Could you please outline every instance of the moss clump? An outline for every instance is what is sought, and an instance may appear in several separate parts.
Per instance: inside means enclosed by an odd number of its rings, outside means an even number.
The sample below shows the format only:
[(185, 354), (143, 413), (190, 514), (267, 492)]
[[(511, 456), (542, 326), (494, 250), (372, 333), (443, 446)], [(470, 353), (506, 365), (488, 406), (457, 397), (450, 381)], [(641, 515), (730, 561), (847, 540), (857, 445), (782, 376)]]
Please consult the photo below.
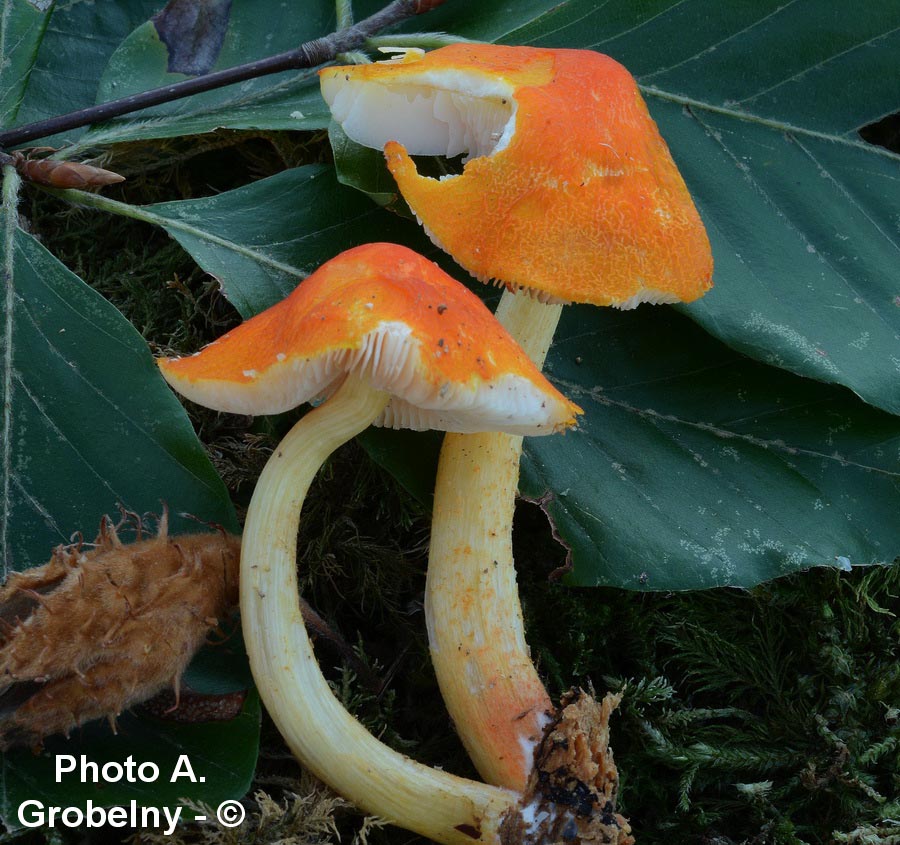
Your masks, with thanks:
[(304, 776), (298, 779), (273, 779), (265, 789), (257, 789), (243, 801), (247, 814), (244, 822), (237, 827), (227, 828), (217, 824), (215, 807), (187, 802), (186, 818), (204, 816), (206, 821), (179, 827), (171, 836), (153, 832), (142, 832), (131, 837), (135, 845), (312, 845), (336, 840), (348, 841), (353, 845), (367, 845), (369, 832), (378, 827), (380, 823), (372, 818), (348, 820), (349, 804), (312, 778)]
[[(534, 580), (526, 585), (526, 603), (537, 654), (558, 687), (590, 678), (624, 694), (620, 719), (612, 722), (612, 741), (622, 778), (622, 806), (640, 842), (703, 841), (792, 843), (845, 841), (888, 842), (900, 832), (894, 820), (900, 818), (900, 667), (898, 661), (900, 566), (853, 570), (812, 570), (749, 591), (721, 590), (681, 595), (627, 594), (611, 590), (550, 590)], [(570, 620), (572, 636), (549, 635), (562, 617)]]

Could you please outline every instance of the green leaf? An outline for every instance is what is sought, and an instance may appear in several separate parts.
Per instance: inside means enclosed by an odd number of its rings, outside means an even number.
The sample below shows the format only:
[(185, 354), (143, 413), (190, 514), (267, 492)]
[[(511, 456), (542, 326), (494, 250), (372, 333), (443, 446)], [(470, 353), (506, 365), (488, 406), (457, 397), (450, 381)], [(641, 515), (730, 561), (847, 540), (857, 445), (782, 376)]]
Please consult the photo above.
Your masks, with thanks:
[[(610, 586), (638, 590), (685, 590), (727, 585), (747, 588), (798, 569), (891, 563), (900, 551), (896, 514), (900, 504), (900, 420), (863, 404), (843, 388), (828, 386), (759, 364), (722, 345), (670, 309), (641, 308), (634, 314), (574, 306), (565, 311), (546, 371), (552, 382), (586, 410), (576, 430), (561, 436), (525, 438), (520, 494), (541, 506), (570, 552), (573, 569), (565, 581), (576, 586)], [(437, 463), (437, 440), (432, 434), (371, 431), (360, 438), (371, 455), (428, 506)]]
[(900, 109), (900, 77), (895, 68), (900, 45), (900, 6), (891, 0), (875, 0), (860, 10), (837, 0), (796, 0), (792, 2), (722, 3), (711, 0), (658, 0), (641, 4), (610, 0), (599, 7), (591, 0), (508, 4), (459, 0), (407, 25), (437, 27), (474, 38), (537, 46), (589, 48), (610, 54), (634, 73), (698, 205), (711, 237), (716, 265), (714, 290), (684, 311), (717, 338), (752, 357), (827, 382), (846, 385), (871, 404), (900, 414), (900, 286), (896, 269), (900, 262), (900, 158), (860, 141), (858, 128)]
[(900, 195), (893, 186), (900, 182), (900, 162), (854, 146), (840, 148), (814, 137), (788, 136), (755, 124), (739, 124), (720, 115), (697, 113), (687, 118), (679, 105), (659, 103), (653, 112), (674, 148), (691, 145), (695, 155), (680, 163), (708, 227), (716, 259), (715, 288), (703, 299), (684, 308), (686, 313), (723, 341), (757, 359), (827, 382), (844, 384), (875, 406), (900, 414), (900, 289), (895, 268), (900, 260), (900, 236), (891, 219), (900, 215)]
[[(508, 35), (525, 21), (530, 21), (561, 5), (558, 0), (521, 0), (513, 6), (492, 0), (454, 0), (423, 16), (410, 19), (399, 28), (404, 31), (417, 31), (444, 32), (478, 41), (504, 41), (508, 43), (517, 43), (507, 40)], [(380, 0), (358, 0), (354, 3), (357, 19), (369, 15), (384, 5)]]
[[(3, 305), (0, 311), (0, 398), (4, 412), (0, 425), (0, 486), (0, 557), (4, 572), (46, 562), (52, 549), (80, 530), (89, 540), (104, 514), (115, 513), (119, 503), (133, 512), (159, 511), (163, 500), (170, 506), (172, 532), (197, 531), (196, 522), (181, 515), (189, 514), (236, 530), (236, 521), (227, 495), (179, 403), (163, 381), (142, 338), (114, 308), (56, 260), (35, 239), (18, 228), (15, 205), (17, 178), (6, 168), (0, 258), (3, 268)], [(90, 727), (68, 743), (54, 741), (48, 748), (75, 754), (88, 754), (92, 760), (121, 759), (131, 753), (138, 759), (167, 763), (182, 742), (185, 752), (228, 769), (203, 785), (180, 783), (181, 794), (212, 801), (243, 793), (252, 775), (258, 731), (258, 708), (251, 695), (240, 721), (169, 729), (169, 723), (129, 719), (115, 741), (104, 726)], [(62, 794), (48, 773), (52, 758), (34, 758), (29, 750), (4, 754), (0, 806), (4, 823), (17, 826), (14, 810), (24, 798), (40, 800)], [(237, 665), (218, 671), (219, 680), (233, 689), (247, 686), (240, 655)], [(94, 798), (109, 805), (135, 797), (133, 787), (108, 786)]]
[(443, 433), (431, 431), (416, 432), (371, 427), (358, 436), (358, 440), (372, 459), (391, 473), (402, 486), (430, 511), (433, 503), (436, 470), (443, 438)]
[(793, 126), (805, 132), (821, 132), (855, 142), (857, 128), (895, 110), (900, 102), (900, 79), (895, 71), (897, 50), (900, 45), (900, 8), (891, 0), (870, 0), (864, 9), (849, 7), (840, 0), (796, 0), (786, 4), (777, 0), (762, 0), (752, 3), (721, 3), (714, 0), (658, 0), (640, 5), (617, 0), (608, 3), (599, 15), (592, 0), (572, 0), (538, 16), (512, 14), (515, 25), (501, 39), (506, 43), (592, 49), (609, 54), (628, 67), (651, 97), (679, 95), (693, 100), (701, 110), (724, 109), (733, 117)]
[(411, 212), (401, 198), (395, 182), (387, 168), (382, 151), (359, 145), (352, 141), (335, 121), (331, 121), (328, 128), (329, 140), (333, 151), (337, 178), (340, 183), (363, 192), (379, 205), (411, 217)]
[(3, 420), (3, 506), (0, 510), (0, 555), (6, 572), (45, 562), (53, 546), (67, 542), (76, 530), (90, 535), (104, 514), (115, 513), (118, 503), (135, 512), (159, 511), (162, 500), (172, 509), (173, 531), (195, 530), (197, 524), (178, 515), (186, 513), (236, 529), (235, 520), (225, 489), (207, 458), (180, 404), (164, 383), (142, 338), (113, 308), (64, 267), (33, 238), (16, 228), (2, 251), (8, 274), (2, 343), (2, 396), (7, 412)]
[(291, 292), (302, 279), (329, 258), (350, 247), (374, 241), (413, 241), (422, 252), (429, 249), (427, 240), (411, 222), (380, 211), (366, 197), (337, 183), (333, 169), (320, 164), (292, 169), (232, 191), (202, 199), (155, 204), (138, 209), (98, 197), (72, 193), (84, 202), (163, 226), (191, 254), (202, 268), (221, 280), (225, 293), (244, 317), (249, 317), (273, 304)]
[[(159, 0), (120, 0), (116, 3), (52, 2), (33, 0), (3, 0), (3, 25), (0, 36), (0, 126), (6, 128), (36, 121), (92, 105), (96, 99), (98, 82), (108, 59), (123, 38), (159, 8)], [(74, 130), (44, 141), (54, 143), (76, 139), (84, 130)]]
[(634, 589), (677, 590), (725, 585), (750, 586), (801, 568), (889, 563), (900, 553), (900, 419), (864, 405), (844, 389), (828, 386), (750, 360), (726, 348), (670, 309), (641, 308), (634, 314), (578, 306), (565, 310), (547, 373), (560, 389), (584, 407), (586, 413), (577, 430), (563, 437), (527, 438), (520, 488), (524, 496), (539, 500), (571, 551), (574, 568), (569, 581), (581, 585), (607, 584)]
[[(315, 70), (297, 70), (266, 76), (151, 108), (92, 127), (83, 140), (83, 144), (106, 144), (139, 139), (171, 137), (209, 132), (218, 128), (282, 130), (317, 129), (328, 127), (330, 115), (319, 93), (319, 83)], [(212, 71), (231, 67), (284, 52), (332, 31), (335, 25), (333, 4), (319, 0), (303, 3), (302, 11), (291, 4), (266, 0), (234, 0), (223, 42)], [(168, 72), (169, 51), (161, 39), (153, 21), (149, 21), (129, 35), (111, 58), (101, 80), (97, 102), (103, 102), (187, 79), (185, 74)]]
[(24, 94), (33, 61), (33, 55), (40, 43), (48, 14), (25, 0), (5, 0), (3, 7), (3, 25), (0, 31), (0, 112), (0, 126), (7, 127), (13, 124)]

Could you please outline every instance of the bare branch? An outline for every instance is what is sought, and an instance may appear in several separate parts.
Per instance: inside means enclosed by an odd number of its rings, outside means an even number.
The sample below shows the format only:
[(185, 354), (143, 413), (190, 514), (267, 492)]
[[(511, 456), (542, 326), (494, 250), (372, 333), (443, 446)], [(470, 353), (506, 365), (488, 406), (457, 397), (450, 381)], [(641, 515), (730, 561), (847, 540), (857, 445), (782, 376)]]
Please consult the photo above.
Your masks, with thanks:
[(445, 0), (394, 0), (377, 13), (351, 26), (327, 36), (305, 43), (294, 50), (220, 71), (188, 79), (175, 84), (136, 94), (30, 124), (0, 133), (0, 147), (5, 149), (76, 128), (108, 120), (146, 108), (251, 79), (288, 70), (314, 67), (334, 59), (336, 55), (359, 48), (372, 35), (411, 16), (426, 12), (442, 4)]

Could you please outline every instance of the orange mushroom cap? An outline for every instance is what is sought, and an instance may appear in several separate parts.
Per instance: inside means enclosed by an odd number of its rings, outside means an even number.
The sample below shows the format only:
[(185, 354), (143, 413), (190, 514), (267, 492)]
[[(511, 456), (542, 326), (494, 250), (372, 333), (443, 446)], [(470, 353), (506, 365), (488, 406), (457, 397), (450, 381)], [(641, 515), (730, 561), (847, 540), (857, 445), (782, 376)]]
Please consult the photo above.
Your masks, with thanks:
[(367, 377), (374, 388), (389, 392), (393, 398), (376, 424), (397, 428), (434, 429), (463, 432), (497, 430), (521, 434), (546, 434), (571, 425), (581, 409), (553, 388), (476, 296), (428, 260), (405, 247), (383, 243), (357, 247), (334, 257), (301, 283), (286, 299), (242, 324), (191, 357), (159, 359), (160, 370), (171, 386), (188, 398), (213, 409), (246, 414), (269, 414), (283, 412), (313, 398), (332, 393), (347, 372)]
[[(389, 167), (403, 195), (434, 241), (474, 276), (564, 300), (631, 307), (643, 302), (692, 301), (711, 287), (712, 257), (704, 227), (683, 181), (630, 73), (614, 60), (593, 51), (458, 44), (401, 60), (320, 70), (323, 95), (347, 134), (357, 142), (384, 148)], [(462, 174), (438, 180), (420, 176), (409, 154), (470, 155)]]

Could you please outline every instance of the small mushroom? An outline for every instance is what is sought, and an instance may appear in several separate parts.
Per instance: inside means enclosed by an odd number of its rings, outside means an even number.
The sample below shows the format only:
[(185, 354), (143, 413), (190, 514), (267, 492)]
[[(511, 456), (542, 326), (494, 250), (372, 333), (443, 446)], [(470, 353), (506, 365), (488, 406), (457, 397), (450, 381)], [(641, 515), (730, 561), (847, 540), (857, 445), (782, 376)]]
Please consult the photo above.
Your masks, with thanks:
[(372, 244), (347, 251), (323, 265), (282, 302), (251, 319), (192, 357), (159, 361), (164, 376), (182, 395), (215, 409), (248, 414), (279, 413), (323, 394), (329, 398), (295, 425), (274, 452), (259, 479), (247, 515), (243, 539), (240, 582), (242, 622), (251, 667), (263, 701), (292, 751), (312, 772), (360, 807), (442, 843), (499, 842), (501, 824), (522, 824), (521, 794), (469, 781), (415, 763), (372, 737), (337, 701), (316, 663), (298, 605), (296, 538), (302, 504), (312, 478), (331, 452), (370, 424), (471, 431), (490, 425), (527, 434), (548, 434), (572, 424), (579, 410), (550, 385), (476, 297), (416, 252), (389, 244)]
[[(537, 364), (542, 365), (560, 315), (560, 303), (575, 301), (632, 309), (642, 302), (667, 303), (695, 300), (711, 286), (712, 258), (705, 230), (684, 183), (628, 71), (611, 58), (591, 51), (460, 44), (437, 49), (417, 61), (324, 69), (320, 74), (323, 94), (344, 130), (355, 141), (382, 149), (401, 192), (433, 241), (477, 278), (507, 287), (496, 315)], [(552, 727), (552, 704), (531, 662), (525, 639), (513, 565), (511, 531), (522, 439), (499, 433), (445, 438), (438, 472), (426, 599), (432, 657), (447, 707), (475, 765), (487, 781), (521, 790), (533, 771), (536, 747)], [(462, 174), (435, 179), (420, 175), (410, 155), (460, 155), (467, 155)]]

